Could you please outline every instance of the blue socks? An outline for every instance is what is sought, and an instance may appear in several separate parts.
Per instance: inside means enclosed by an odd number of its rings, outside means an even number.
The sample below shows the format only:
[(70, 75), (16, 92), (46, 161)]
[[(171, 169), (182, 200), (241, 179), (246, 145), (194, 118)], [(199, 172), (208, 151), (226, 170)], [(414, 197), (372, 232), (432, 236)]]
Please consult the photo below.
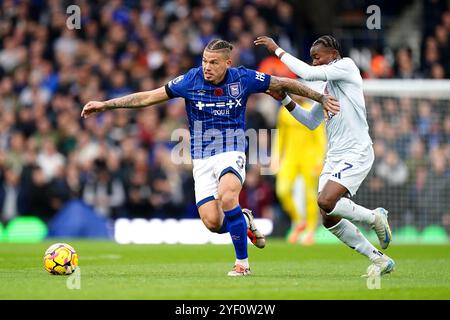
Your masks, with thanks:
[(223, 220), (221, 228), (216, 232), (220, 234), (226, 233), (230, 232), (228, 230), (228, 221), (229, 221), (227, 216), (225, 215)]
[(233, 209), (228, 211), (224, 211), (225, 217), (221, 228), (218, 233), (225, 233), (220, 231), (225, 227), (230, 234), (235, 250), (237, 259), (244, 259), (248, 258), (247, 237), (247, 224), (243, 215), (241, 207), (239, 205)]

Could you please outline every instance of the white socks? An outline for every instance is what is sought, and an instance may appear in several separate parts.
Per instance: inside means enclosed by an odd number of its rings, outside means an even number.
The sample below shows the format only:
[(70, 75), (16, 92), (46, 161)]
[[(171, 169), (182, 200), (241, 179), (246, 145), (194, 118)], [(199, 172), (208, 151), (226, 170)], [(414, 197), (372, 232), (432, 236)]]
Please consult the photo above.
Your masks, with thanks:
[(336, 225), (327, 229), (332, 233), (349, 247), (366, 256), (373, 262), (377, 258), (384, 255), (379, 251), (362, 235), (357, 227), (349, 221), (345, 219), (341, 219)]
[(245, 268), (249, 268), (249, 265), (248, 258), (244, 259), (236, 259), (235, 264), (239, 264), (245, 267)]
[(370, 225), (374, 223), (375, 217), (373, 211), (361, 206), (356, 204), (351, 200), (347, 198), (341, 198), (336, 204), (336, 205), (332, 212), (329, 213), (329, 215), (338, 216), (349, 220), (355, 222), (361, 222), (366, 223)]

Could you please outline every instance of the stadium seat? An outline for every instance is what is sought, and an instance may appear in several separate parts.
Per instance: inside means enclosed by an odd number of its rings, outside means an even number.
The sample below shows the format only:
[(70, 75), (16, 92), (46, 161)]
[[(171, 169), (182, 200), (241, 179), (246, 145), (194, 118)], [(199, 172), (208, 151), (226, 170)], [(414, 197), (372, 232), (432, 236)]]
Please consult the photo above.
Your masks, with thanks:
[(40, 218), (31, 216), (26, 216), (22, 217), (17, 217), (10, 221), (7, 225), (5, 231), (4, 238), (6, 242), (37, 242), (41, 241), (46, 237), (47, 233), (47, 226)]
[(448, 236), (445, 229), (443, 227), (436, 225), (432, 225), (425, 227), (421, 234), (421, 242), (424, 243), (431, 244), (435, 244), (448, 243)]
[(397, 230), (393, 232), (393, 241), (395, 241), (395, 243), (415, 243), (420, 240), (420, 235), (418, 231), (415, 227), (411, 225), (407, 225), (407, 226), (402, 227)]

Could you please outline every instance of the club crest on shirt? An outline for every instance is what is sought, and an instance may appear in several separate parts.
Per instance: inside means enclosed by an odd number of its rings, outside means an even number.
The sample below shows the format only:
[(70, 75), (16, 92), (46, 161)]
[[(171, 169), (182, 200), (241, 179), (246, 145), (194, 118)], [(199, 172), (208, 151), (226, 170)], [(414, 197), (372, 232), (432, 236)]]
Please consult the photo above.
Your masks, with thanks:
[(244, 168), (245, 162), (244, 158), (242, 156), (238, 156), (238, 160), (237, 158), (236, 163), (238, 167), (238, 168), (242, 170)]
[(172, 81), (173, 84), (176, 84), (179, 83), (182, 79), (183, 81), (184, 75), (180, 75), (182, 76), (179, 76)]
[(233, 97), (238, 97), (241, 93), (241, 89), (240, 82), (236, 82), (238, 83), (234, 83), (228, 84), (228, 87), (229, 95)]

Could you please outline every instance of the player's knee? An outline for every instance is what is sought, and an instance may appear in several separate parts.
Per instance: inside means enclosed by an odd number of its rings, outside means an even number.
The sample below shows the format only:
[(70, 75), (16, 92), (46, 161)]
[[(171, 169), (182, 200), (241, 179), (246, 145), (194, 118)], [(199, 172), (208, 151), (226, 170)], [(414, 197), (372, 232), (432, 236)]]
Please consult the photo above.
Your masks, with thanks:
[(208, 217), (202, 217), (202, 220), (204, 224), (210, 231), (215, 232), (219, 230), (221, 226), (221, 222), (218, 218)]
[(336, 200), (334, 198), (326, 196), (325, 194), (320, 194), (317, 201), (319, 208), (320, 208), (327, 213), (328, 213), (332, 212), (336, 204)]
[(223, 210), (228, 211), (226, 210), (230, 210), (234, 208), (238, 205), (238, 196), (235, 192), (231, 191), (227, 191), (220, 194), (219, 195), (219, 199), (221, 202)]
[(324, 227), (328, 229), (336, 225), (341, 219), (340, 217), (329, 215), (324, 212), (322, 212), (322, 223)]

